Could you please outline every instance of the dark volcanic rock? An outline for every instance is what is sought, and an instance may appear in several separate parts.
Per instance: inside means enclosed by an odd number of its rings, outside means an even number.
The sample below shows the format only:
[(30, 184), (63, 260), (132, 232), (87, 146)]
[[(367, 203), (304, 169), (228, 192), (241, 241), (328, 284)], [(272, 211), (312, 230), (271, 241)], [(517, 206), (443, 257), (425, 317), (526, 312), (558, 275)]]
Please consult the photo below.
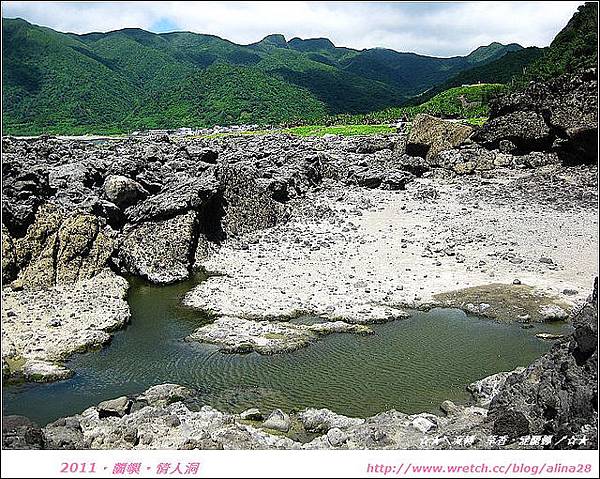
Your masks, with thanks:
[[(594, 430), (597, 419), (598, 383), (597, 370), (598, 366), (597, 337), (598, 316), (597, 279), (589, 303), (571, 319), (576, 329), (571, 338), (555, 345), (551, 351), (532, 363), (523, 373), (510, 375), (504, 386), (491, 402), (488, 418), (495, 434), (507, 434), (513, 437), (529, 434), (552, 434), (556, 443), (566, 434), (571, 436)], [(595, 448), (594, 437), (586, 447)]]
[(527, 151), (548, 149), (552, 144), (553, 138), (549, 127), (540, 114), (534, 111), (515, 111), (502, 116), (490, 119), (476, 135), (474, 139), (482, 144), (495, 146), (500, 144), (500, 141), (507, 141), (513, 143), (517, 149), (521, 149)]
[(197, 233), (197, 214), (192, 211), (167, 220), (141, 223), (125, 228), (115, 261), (123, 273), (128, 273), (137, 275), (159, 284), (167, 284), (187, 278), (193, 262)]
[(26, 417), (13, 415), (11, 416), (3, 416), (2, 421), (3, 449), (43, 449), (45, 445), (44, 436), (41, 428), (35, 423)]
[(140, 184), (133, 180), (124, 176), (118, 175), (111, 175), (106, 180), (104, 184), (104, 192), (108, 200), (119, 206), (126, 206), (135, 202), (147, 193)]
[(56, 421), (47, 425), (44, 429), (45, 443), (45, 449), (58, 450), (62, 449), (67, 450), (83, 449), (87, 447), (79, 420), (76, 417), (60, 418)]
[(523, 152), (556, 149), (565, 163), (576, 164), (597, 162), (598, 109), (597, 96), (597, 69), (591, 69), (561, 76), (550, 81), (533, 83), (524, 90), (501, 96), (491, 102), (490, 119), (480, 130), (473, 135), (474, 140), (488, 147), (507, 149), (507, 141)]

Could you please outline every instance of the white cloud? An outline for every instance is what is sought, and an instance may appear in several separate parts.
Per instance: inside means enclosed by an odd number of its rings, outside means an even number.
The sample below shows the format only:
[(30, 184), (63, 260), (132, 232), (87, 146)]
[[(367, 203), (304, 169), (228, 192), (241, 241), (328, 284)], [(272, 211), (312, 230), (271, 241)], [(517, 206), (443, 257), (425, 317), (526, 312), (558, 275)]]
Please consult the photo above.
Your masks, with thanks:
[(63, 31), (82, 33), (113, 30), (126, 27), (135, 27), (156, 31), (162, 25), (174, 26), (176, 30), (186, 30), (217, 35), (238, 43), (252, 43), (271, 33), (283, 33), (288, 39), (297, 36), (304, 38), (320, 36), (330, 38), (336, 45), (357, 48), (383, 47), (438, 56), (464, 55), (480, 45), (498, 41), (505, 43), (516, 42), (526, 46), (546, 46), (569, 19), (582, 2), (485, 2), (451, 3), (333, 2), (3, 2), (3, 16), (23, 18), (31, 22)]

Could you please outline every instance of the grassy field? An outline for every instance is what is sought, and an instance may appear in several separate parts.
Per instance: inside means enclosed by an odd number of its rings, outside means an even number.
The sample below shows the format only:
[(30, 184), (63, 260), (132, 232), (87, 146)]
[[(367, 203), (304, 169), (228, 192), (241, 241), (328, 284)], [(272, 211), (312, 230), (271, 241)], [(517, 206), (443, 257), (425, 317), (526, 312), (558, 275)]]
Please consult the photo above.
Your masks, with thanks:
[(215, 138), (231, 136), (265, 135), (272, 134), (288, 134), (303, 137), (318, 137), (330, 134), (333, 135), (350, 136), (395, 133), (395, 128), (385, 124), (350, 124), (348, 125), (307, 125), (288, 128), (266, 129), (239, 132), (223, 133), (218, 133), (210, 135), (193, 136), (188, 138)]
[(352, 124), (348, 125), (333, 125), (329, 126), (319, 125), (312, 125), (295, 127), (281, 130), (281, 133), (287, 133), (303, 137), (312, 136), (323, 136), (329, 134), (347, 136), (391, 133), (395, 132), (395, 128), (381, 124), (377, 125), (369, 124)]

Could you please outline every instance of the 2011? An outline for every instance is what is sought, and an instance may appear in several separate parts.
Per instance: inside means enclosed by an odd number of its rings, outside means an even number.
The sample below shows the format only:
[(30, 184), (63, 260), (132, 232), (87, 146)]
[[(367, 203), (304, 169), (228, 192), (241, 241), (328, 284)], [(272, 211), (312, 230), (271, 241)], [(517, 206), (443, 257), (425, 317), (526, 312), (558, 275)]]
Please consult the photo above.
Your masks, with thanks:
[(63, 473), (94, 473), (96, 464), (92, 462), (93, 463), (68, 463), (64, 462), (66, 463), (61, 463), (61, 468), (60, 472)]

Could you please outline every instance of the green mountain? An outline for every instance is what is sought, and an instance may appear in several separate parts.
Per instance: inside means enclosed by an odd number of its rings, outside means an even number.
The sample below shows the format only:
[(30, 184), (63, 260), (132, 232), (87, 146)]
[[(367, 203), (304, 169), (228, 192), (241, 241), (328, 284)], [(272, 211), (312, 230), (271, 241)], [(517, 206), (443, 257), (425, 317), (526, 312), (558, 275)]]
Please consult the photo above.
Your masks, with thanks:
[(556, 36), (543, 56), (531, 65), (521, 79), (524, 84), (531, 80), (552, 78), (566, 72), (570, 72), (580, 68), (597, 67), (598, 63), (597, 51), (598, 47), (598, 2), (587, 2), (579, 8), (567, 24)]
[(508, 54), (521, 51), (523, 47), (495, 43), (479, 48), (465, 57), (438, 58), (384, 49), (355, 50), (336, 46), (326, 38), (286, 40), (282, 35), (270, 35), (255, 44), (239, 45), (215, 36), (183, 32), (156, 34), (139, 29), (130, 28), (104, 33), (70, 34), (31, 24), (21, 19), (3, 19), (3, 129), (8, 134), (115, 132), (144, 128), (166, 128), (241, 123), (278, 123), (319, 118), (327, 115), (364, 113), (405, 104), (413, 97), (444, 82), (466, 70), (487, 65)]

